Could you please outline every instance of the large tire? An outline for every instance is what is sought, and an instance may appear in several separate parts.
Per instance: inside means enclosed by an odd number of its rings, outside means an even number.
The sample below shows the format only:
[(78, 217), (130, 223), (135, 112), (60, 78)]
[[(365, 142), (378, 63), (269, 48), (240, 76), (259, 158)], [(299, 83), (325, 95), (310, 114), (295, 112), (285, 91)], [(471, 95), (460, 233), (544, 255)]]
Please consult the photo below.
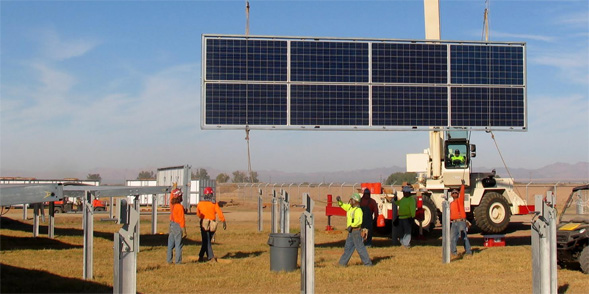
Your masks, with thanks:
[[(429, 232), (434, 229), (438, 216), (437, 210), (435, 205), (431, 198), (424, 196), (423, 198), (424, 220), (422, 223), (422, 227), (425, 231)], [(419, 222), (415, 219), (415, 223), (417, 230), (419, 227)]]
[(509, 204), (505, 198), (500, 194), (496, 192), (490, 192), (485, 194), (479, 206), (475, 208), (474, 213), (476, 224), (484, 234), (493, 233), (499, 233), (505, 230), (509, 224), (511, 215), (511, 212)]
[(583, 273), (588, 274), (589, 274), (589, 246), (586, 246), (583, 250), (579, 256), (578, 260)]

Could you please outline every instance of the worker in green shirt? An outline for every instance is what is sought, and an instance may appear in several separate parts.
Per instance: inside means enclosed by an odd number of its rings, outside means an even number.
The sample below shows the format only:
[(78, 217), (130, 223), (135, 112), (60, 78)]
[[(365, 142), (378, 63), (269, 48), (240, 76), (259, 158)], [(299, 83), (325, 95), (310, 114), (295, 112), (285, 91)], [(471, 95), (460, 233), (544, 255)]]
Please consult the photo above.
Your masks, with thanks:
[(360, 207), (360, 201), (361, 197), (358, 193), (354, 193), (349, 202), (350, 203), (345, 204), (341, 201), (341, 197), (337, 195), (336, 199), (340, 207), (346, 211), (347, 220), (346, 222), (347, 230), (349, 233), (345, 242), (344, 252), (339, 261), (339, 265), (346, 266), (355, 249), (357, 251), (362, 261), (365, 266), (372, 266), (372, 261), (371, 261), (361, 235), (361, 227), (363, 219), (363, 213)]
[(415, 216), (416, 210), (416, 203), (415, 198), (411, 196), (412, 188), (409, 184), (402, 187), (403, 198), (399, 200), (395, 198), (395, 202), (398, 206), (399, 224), (399, 228), (398, 235), (403, 237), (400, 237), (400, 244), (406, 248), (410, 248), (412, 226), (413, 220)]

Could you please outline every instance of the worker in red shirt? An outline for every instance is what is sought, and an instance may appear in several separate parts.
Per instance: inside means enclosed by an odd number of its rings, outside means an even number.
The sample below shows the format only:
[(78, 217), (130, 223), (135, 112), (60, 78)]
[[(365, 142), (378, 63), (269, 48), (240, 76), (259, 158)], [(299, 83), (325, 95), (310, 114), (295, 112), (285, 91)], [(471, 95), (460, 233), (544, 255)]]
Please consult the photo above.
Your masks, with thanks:
[(367, 187), (363, 192), (363, 196), (361, 197), (360, 206), (362, 210), (363, 214), (362, 228), (366, 228), (368, 231), (368, 235), (365, 241), (365, 246), (370, 247), (372, 246), (372, 240), (374, 228), (374, 221), (378, 216), (378, 204), (371, 196), (370, 190)]
[(170, 210), (170, 222), (168, 243), (167, 256), (167, 262), (172, 265), (173, 261), (173, 253), (174, 247), (176, 250), (176, 257), (175, 264), (182, 264), (182, 255), (183, 239), (187, 236), (185, 224), (185, 215), (184, 208), (181, 203), (183, 195), (181, 189), (174, 189), (171, 193), (170, 203), (171, 207)]
[(213, 189), (207, 186), (204, 190), (204, 200), (199, 201), (196, 211), (197, 215), (200, 219), (201, 239), (201, 249), (199, 253), (199, 261), (205, 261), (204, 256), (206, 252), (208, 262), (209, 261), (218, 261), (214, 255), (211, 242), (216, 231), (217, 223), (217, 216), (223, 224), (223, 229), (226, 230), (226, 222), (223, 214), (218, 204), (214, 199), (213, 194)]
[(460, 188), (460, 192), (456, 189), (451, 190), (451, 195), (453, 200), (450, 204), (451, 235), (451, 254), (456, 257), (457, 253), (457, 242), (460, 237), (464, 240), (465, 255), (472, 255), (470, 243), (468, 239), (467, 232), (467, 224), (466, 215), (464, 207), (465, 195), (465, 191), (464, 180), (463, 180)]

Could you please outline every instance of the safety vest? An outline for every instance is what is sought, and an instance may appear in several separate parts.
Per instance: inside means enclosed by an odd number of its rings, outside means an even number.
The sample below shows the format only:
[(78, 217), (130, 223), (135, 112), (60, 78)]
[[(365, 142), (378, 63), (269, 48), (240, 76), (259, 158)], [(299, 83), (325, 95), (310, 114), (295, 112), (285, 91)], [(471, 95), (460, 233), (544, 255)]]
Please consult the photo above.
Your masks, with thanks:
[(462, 163), (466, 162), (465, 161), (465, 157), (462, 155), (457, 155), (459, 156), (453, 155), (452, 155), (451, 159), (452, 163), (454, 160), (458, 160)]
[(338, 203), (342, 209), (343, 209), (347, 212), (346, 214), (347, 218), (346, 227), (358, 228), (361, 226), (363, 217), (363, 213), (361, 208), (359, 207), (353, 207), (349, 204), (344, 204), (344, 203), (340, 201)]

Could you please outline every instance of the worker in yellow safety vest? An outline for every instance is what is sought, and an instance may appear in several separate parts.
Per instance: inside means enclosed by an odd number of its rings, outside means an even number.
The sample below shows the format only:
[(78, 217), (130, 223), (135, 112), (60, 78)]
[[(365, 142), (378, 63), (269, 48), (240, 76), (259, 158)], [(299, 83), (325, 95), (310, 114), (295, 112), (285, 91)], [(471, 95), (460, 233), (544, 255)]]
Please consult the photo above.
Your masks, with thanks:
[(372, 266), (372, 262), (365, 247), (361, 233), (361, 228), (363, 217), (363, 213), (360, 204), (361, 197), (358, 193), (354, 193), (349, 202), (345, 204), (341, 201), (341, 197), (337, 195), (336, 199), (340, 207), (346, 211), (347, 220), (346, 222), (347, 230), (349, 233), (345, 242), (344, 252), (339, 261), (339, 266), (346, 266), (354, 251), (357, 250), (362, 262), (366, 266)]
[(461, 152), (457, 149), (456, 149), (454, 154), (451, 156), (451, 160), (452, 164), (457, 165), (461, 165), (465, 163), (465, 156), (459, 153)]

